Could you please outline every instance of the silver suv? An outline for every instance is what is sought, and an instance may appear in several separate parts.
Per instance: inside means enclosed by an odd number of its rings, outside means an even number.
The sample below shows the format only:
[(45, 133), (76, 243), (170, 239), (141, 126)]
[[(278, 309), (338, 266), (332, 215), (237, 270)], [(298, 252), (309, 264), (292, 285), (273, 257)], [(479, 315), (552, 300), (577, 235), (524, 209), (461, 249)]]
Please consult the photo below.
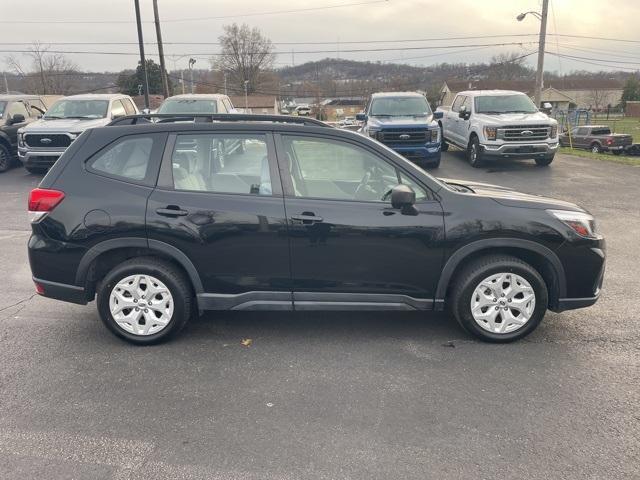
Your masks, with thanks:
[(18, 157), (28, 171), (34, 173), (42, 173), (51, 167), (73, 141), (84, 131), (89, 128), (107, 125), (114, 119), (128, 115), (139, 113), (130, 96), (119, 94), (85, 94), (66, 97), (61, 99), (51, 106), (40, 120), (31, 123), (18, 131)]

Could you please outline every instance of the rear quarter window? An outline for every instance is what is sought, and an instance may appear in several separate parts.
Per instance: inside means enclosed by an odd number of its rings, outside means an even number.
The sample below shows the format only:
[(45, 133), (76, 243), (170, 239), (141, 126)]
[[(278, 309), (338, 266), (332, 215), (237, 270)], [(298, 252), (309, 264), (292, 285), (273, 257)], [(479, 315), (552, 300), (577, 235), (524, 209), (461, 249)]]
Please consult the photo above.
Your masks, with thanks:
[(155, 185), (157, 178), (165, 138), (165, 134), (142, 134), (124, 136), (112, 142), (90, 157), (86, 164), (86, 169), (90, 172), (102, 176), (108, 177), (127, 182), (150, 186)]

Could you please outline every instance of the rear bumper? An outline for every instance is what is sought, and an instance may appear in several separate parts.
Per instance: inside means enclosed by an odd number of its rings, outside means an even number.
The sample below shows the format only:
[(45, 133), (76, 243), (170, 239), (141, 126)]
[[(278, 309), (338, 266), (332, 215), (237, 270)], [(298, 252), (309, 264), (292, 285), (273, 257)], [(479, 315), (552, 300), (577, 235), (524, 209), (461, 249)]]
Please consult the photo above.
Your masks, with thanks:
[(559, 299), (556, 307), (552, 310), (556, 312), (560, 312), (568, 310), (577, 309), (583, 308), (591, 306), (595, 304), (599, 298), (599, 295), (595, 295), (597, 296), (582, 298), (569, 298)]
[(78, 286), (59, 283), (40, 279), (33, 277), (33, 280), (39, 289), (38, 293), (42, 296), (58, 300), (84, 305), (88, 303), (87, 295), (84, 288)]
[(500, 144), (481, 144), (482, 152), (483, 156), (488, 157), (513, 158), (534, 158), (547, 157), (555, 154), (558, 150), (559, 146), (559, 142), (547, 143), (510, 143)]

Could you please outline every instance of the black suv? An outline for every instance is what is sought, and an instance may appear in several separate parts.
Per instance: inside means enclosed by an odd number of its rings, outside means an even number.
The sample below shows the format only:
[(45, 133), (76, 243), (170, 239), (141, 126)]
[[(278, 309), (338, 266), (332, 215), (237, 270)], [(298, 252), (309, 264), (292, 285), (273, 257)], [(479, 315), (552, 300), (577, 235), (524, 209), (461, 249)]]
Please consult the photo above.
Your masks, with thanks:
[(8, 95), (0, 95), (0, 172), (3, 172), (10, 168), (13, 163), (15, 163), (18, 143), (18, 130), (33, 121), (34, 121), (46, 111), (46, 107), (41, 98), (36, 95), (20, 95), (16, 94)]
[(37, 292), (48, 297), (83, 304), (97, 298), (97, 307), (104, 324), (115, 334), (136, 344), (154, 343), (176, 334), (194, 312), (209, 310), (442, 310), (447, 306), (465, 330), (487, 341), (508, 342), (525, 336), (538, 326), (547, 309), (559, 311), (593, 305), (599, 296), (605, 264), (604, 239), (596, 231), (593, 216), (572, 203), (523, 194), (495, 186), (436, 179), (385, 146), (360, 134), (333, 128), (310, 118), (255, 115), (210, 115), (187, 118), (142, 115), (121, 118), (108, 126), (85, 131), (68, 149), (29, 197), (33, 233), (28, 244), (30, 263)]

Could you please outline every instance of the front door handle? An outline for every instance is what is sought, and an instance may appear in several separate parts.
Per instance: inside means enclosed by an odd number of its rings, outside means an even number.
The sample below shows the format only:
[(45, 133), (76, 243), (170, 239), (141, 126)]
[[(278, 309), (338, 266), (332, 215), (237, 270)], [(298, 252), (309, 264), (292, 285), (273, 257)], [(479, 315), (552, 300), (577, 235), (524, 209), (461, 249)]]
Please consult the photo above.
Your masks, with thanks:
[(303, 214), (299, 215), (292, 215), (291, 220), (300, 222), (304, 224), (308, 224), (319, 223), (323, 221), (323, 218), (315, 215), (311, 213), (304, 212)]
[(189, 212), (185, 210), (180, 209), (180, 207), (174, 205), (170, 205), (165, 208), (160, 208), (156, 209), (156, 213), (159, 215), (170, 217), (186, 216)]

